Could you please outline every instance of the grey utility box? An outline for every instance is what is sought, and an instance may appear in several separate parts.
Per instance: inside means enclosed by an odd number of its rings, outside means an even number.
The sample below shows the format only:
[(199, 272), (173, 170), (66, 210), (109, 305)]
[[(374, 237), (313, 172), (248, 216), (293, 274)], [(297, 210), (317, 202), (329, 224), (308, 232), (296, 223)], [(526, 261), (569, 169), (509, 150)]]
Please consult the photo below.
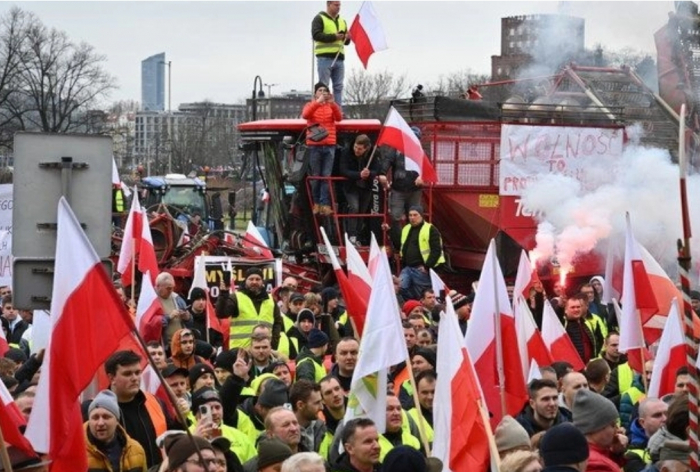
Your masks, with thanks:
[(57, 210), (58, 201), (62, 194), (66, 197), (99, 257), (105, 261), (111, 253), (112, 167), (112, 137), (89, 135), (70, 135), (35, 133), (17, 133), (14, 140), (13, 211), (13, 301), (16, 307), (22, 309), (49, 309), (53, 282), (53, 271), (55, 255)]

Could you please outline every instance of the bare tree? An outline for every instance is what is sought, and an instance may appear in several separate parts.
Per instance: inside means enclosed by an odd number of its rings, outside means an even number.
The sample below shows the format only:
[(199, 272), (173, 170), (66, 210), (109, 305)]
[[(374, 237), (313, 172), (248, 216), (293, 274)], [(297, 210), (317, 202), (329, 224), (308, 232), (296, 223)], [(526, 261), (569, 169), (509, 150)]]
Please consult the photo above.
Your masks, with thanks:
[(375, 118), (383, 120), (387, 112), (390, 100), (396, 99), (406, 96), (410, 89), (406, 74), (398, 75), (388, 71), (369, 73), (363, 70), (353, 69), (345, 80), (344, 97), (344, 110), (347, 116), (353, 118)]
[(470, 86), (482, 84), (490, 81), (490, 75), (476, 73), (469, 69), (462, 70), (453, 72), (440, 76), (437, 82), (427, 84), (425, 88), (430, 95), (438, 95), (449, 96), (455, 98), (462, 97)]
[(82, 131), (88, 133), (90, 117), (88, 110), (95, 108), (115, 87), (115, 79), (102, 68), (106, 57), (99, 54), (87, 43), (74, 44), (65, 32), (48, 28), (33, 13), (25, 12), (18, 8), (14, 8), (0, 18), (0, 130), (0, 145), (11, 147), (10, 135), (19, 130), (33, 130), (58, 133)]

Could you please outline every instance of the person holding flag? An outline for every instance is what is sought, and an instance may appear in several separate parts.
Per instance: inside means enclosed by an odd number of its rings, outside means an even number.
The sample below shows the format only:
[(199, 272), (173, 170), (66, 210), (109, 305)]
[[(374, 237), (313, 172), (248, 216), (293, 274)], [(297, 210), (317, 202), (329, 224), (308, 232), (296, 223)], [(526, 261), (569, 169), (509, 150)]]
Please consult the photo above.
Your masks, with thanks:
[[(401, 224), (406, 221), (406, 216), (411, 206), (421, 205), (422, 191), (424, 183), (417, 171), (406, 168), (406, 156), (396, 148), (388, 147), (381, 160), (381, 169), (379, 177), (380, 184), (386, 189), (390, 189), (389, 211), (391, 219), (390, 235), (393, 246), (398, 249), (400, 245)], [(419, 141), (422, 135), (420, 128), (412, 125), (411, 130)], [(391, 170), (391, 182), (387, 176)]]
[(342, 108), (342, 96), (344, 84), (344, 46), (350, 44), (351, 38), (346, 21), (339, 16), (341, 1), (326, 1), (326, 11), (321, 11), (314, 17), (311, 27), (312, 38), (314, 42), (314, 52), (316, 59), (319, 82), (326, 84), (333, 83), (333, 93), (335, 102)]

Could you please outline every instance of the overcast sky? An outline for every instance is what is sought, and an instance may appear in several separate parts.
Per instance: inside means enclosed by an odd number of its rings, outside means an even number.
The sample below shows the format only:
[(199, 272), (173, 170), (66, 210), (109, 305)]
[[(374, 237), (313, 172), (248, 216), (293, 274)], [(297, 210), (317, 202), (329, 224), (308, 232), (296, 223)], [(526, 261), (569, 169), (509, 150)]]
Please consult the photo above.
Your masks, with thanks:
[[(250, 96), (255, 75), (260, 75), (265, 83), (278, 85), (272, 88), (273, 93), (295, 89), (310, 89), (312, 46), (310, 36), (310, 24), (313, 16), (326, 6), (324, 1), (258, 1), (254, 2), (233, 1), (229, 2), (0, 2), (0, 14), (14, 5), (36, 13), (46, 25), (63, 30), (74, 40), (88, 42), (107, 57), (106, 69), (118, 78), (119, 89), (112, 94), (111, 99), (140, 99), (140, 61), (162, 51), (172, 63), (172, 102), (175, 109), (178, 103), (207, 100), (223, 103), (235, 103)], [(443, 74), (469, 69), (476, 73), (490, 73), (490, 56), (500, 54), (500, 19), (506, 16), (541, 13), (555, 13), (563, 8), (571, 15), (585, 18), (586, 47), (599, 43), (611, 49), (631, 47), (655, 54), (653, 35), (667, 21), (667, 13), (673, 9), (673, 2), (405, 2), (376, 1), (374, 5), (385, 30), (390, 49), (375, 54), (370, 60), (369, 71), (389, 70), (397, 74), (407, 74), (411, 84), (434, 82)], [(362, 2), (342, 2), (341, 15), (350, 23)], [(346, 72), (362, 67), (352, 47), (346, 54)]]

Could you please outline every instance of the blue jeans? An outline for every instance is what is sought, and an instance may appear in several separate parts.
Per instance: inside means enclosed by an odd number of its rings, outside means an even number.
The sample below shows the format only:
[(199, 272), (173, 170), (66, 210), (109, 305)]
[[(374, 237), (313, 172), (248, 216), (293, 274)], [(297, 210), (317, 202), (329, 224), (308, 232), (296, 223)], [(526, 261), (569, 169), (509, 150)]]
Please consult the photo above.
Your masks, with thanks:
[(323, 83), (330, 88), (330, 81), (332, 81), (334, 100), (342, 109), (342, 97), (344, 85), (344, 60), (336, 60), (334, 63), (334, 58), (316, 57), (319, 82)]
[(411, 299), (415, 299), (417, 300), (421, 298), (423, 290), (432, 286), (429, 272), (427, 270), (424, 272), (414, 267), (404, 267), (400, 274), (400, 295), (406, 300)]
[[(335, 146), (309, 146), (309, 176), (319, 176), (328, 177), (332, 175), (335, 153)], [(311, 185), (312, 196), (314, 203), (322, 205), (330, 205), (329, 181), (325, 180), (313, 179)]]

